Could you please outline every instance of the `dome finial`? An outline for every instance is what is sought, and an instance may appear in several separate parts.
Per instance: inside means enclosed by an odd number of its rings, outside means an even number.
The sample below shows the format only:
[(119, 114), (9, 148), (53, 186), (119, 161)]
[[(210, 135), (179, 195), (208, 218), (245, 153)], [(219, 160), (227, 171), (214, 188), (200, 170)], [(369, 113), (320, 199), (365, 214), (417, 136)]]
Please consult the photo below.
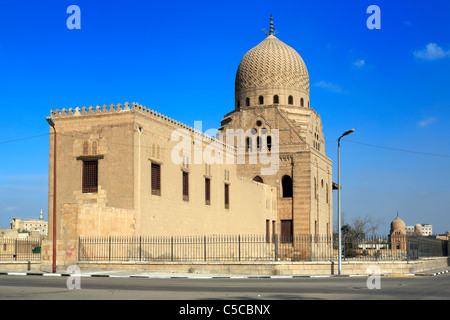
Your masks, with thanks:
[(272, 14), (271, 12), (270, 22), (270, 26), (269, 35), (274, 35), (273, 19)]

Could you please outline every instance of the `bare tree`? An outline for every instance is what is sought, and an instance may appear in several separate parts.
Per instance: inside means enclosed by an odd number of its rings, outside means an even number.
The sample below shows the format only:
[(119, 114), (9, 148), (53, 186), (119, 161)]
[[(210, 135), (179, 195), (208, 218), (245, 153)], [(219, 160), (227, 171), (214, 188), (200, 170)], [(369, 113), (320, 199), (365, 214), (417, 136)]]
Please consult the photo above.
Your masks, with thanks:
[(372, 237), (374, 237), (375, 236), (378, 229), (383, 223), (383, 220), (381, 219), (377, 219), (371, 218), (371, 219), (369, 227), (369, 232), (370, 232)]
[(370, 217), (363, 217), (357, 216), (352, 219), (353, 225), (353, 230), (354, 236), (360, 238), (364, 238), (370, 229), (371, 219)]
[(358, 216), (352, 219), (353, 225), (353, 232), (354, 236), (359, 237), (364, 237), (367, 235), (375, 236), (377, 230), (380, 226), (382, 224), (382, 220), (380, 219), (375, 219), (371, 217), (367, 216), (364, 217)]

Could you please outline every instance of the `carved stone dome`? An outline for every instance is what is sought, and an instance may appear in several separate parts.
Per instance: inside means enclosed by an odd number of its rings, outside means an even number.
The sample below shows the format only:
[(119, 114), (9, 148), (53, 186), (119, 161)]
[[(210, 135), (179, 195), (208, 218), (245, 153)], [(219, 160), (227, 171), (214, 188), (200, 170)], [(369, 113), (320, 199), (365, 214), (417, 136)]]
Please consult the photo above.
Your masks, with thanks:
[(310, 86), (308, 70), (301, 56), (291, 47), (281, 41), (273, 35), (273, 24), (271, 21), (271, 33), (260, 43), (251, 49), (245, 54), (240, 63), (236, 74), (235, 85), (235, 90), (236, 108), (248, 106), (279, 104), (307, 107), (309, 106), (309, 94)]
[(266, 39), (246, 53), (241, 61), (236, 75), (235, 88), (237, 92), (243, 90), (251, 88), (270, 86), (280, 86), (294, 88), (307, 92), (309, 95), (309, 75), (305, 64), (302, 58), (295, 50), (278, 39), (274, 35), (269, 35)]
[(394, 231), (404, 231), (406, 227), (406, 226), (403, 220), (398, 217), (398, 214), (397, 216), (391, 223), (391, 234)]

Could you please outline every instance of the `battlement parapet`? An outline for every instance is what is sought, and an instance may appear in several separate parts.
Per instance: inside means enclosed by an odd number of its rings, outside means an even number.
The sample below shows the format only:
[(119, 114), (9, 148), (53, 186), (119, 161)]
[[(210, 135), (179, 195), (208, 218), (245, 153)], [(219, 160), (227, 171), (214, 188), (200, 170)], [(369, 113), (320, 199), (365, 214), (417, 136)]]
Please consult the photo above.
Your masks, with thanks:
[(134, 102), (130, 104), (127, 102), (122, 105), (120, 103), (116, 105), (112, 104), (108, 106), (104, 104), (101, 108), (98, 104), (96, 107), (91, 106), (87, 107), (83, 106), (83, 107), (70, 108), (66, 109), (64, 108), (60, 110), (56, 109), (50, 111), (51, 117), (55, 119), (84, 116), (95, 116), (111, 114), (116, 114), (128, 112), (135, 112), (146, 115), (160, 121), (167, 122), (196, 135), (200, 135), (200, 138), (211, 142), (215, 142), (225, 147), (230, 151), (236, 150), (233, 147), (226, 144), (221, 141), (187, 125), (149, 108)]

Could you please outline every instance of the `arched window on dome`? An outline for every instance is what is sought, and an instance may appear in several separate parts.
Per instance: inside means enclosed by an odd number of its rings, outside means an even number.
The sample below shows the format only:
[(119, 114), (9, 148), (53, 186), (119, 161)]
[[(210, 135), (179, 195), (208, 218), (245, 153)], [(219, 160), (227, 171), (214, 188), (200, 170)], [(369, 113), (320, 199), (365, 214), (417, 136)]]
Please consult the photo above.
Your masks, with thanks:
[(263, 179), (259, 176), (255, 176), (253, 179), (253, 181), (260, 182), (258, 183), (263, 183)]
[(250, 99), (248, 98), (246, 98), (246, 106), (250, 106)]
[(293, 96), (289, 96), (288, 99), (288, 104), (293, 105)]
[(285, 198), (291, 198), (293, 194), (293, 186), (292, 179), (290, 176), (286, 175), (282, 177), (282, 197)]
[(278, 95), (274, 95), (273, 98), (273, 103), (275, 104), (279, 104), (279, 96)]
[(302, 97), (300, 101), (300, 106), (303, 107), (304, 105), (304, 100)]
[(259, 98), (259, 104), (264, 104), (264, 100), (263, 96), (259, 96), (258, 100)]

